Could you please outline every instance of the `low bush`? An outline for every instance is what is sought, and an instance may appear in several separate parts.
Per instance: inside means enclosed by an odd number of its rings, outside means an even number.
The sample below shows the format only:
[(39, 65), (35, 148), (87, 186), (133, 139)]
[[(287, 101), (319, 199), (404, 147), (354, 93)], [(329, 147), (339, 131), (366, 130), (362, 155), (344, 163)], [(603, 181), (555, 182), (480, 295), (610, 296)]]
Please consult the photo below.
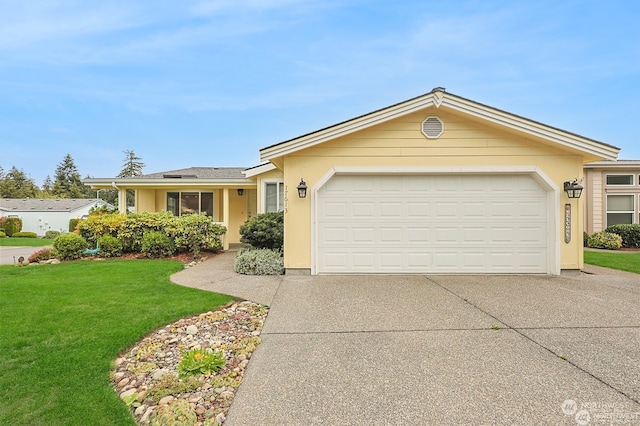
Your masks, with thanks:
[(20, 231), (22, 232), (17, 232), (12, 235), (12, 238), (37, 238), (37, 234), (34, 232), (24, 231)]
[(57, 258), (56, 257), (56, 253), (54, 249), (52, 248), (44, 248), (32, 254), (28, 259), (30, 263), (32, 263), (44, 261)]
[(80, 218), (73, 218), (69, 220), (69, 227), (68, 232), (75, 232), (78, 225), (81, 220)]
[(221, 236), (227, 231), (224, 226), (214, 223), (211, 218), (203, 214), (190, 214), (175, 218), (175, 224), (166, 231), (175, 238), (176, 248), (178, 252), (191, 252), (195, 257), (199, 257), (202, 250), (218, 251), (222, 249), (222, 241)]
[(588, 246), (592, 248), (596, 248), (612, 250), (619, 250), (622, 246), (622, 238), (618, 235), (613, 233), (605, 232), (598, 232), (589, 236), (588, 241)]
[(98, 239), (98, 246), (100, 254), (106, 257), (117, 257), (122, 255), (123, 251), (123, 246), (120, 240), (110, 235), (104, 235)]
[(53, 246), (57, 255), (60, 260), (71, 260), (80, 258), (85, 250), (88, 248), (88, 244), (86, 240), (79, 235), (72, 233), (62, 234), (55, 238), (53, 242)]
[(284, 212), (270, 212), (257, 215), (241, 225), (240, 230), (241, 238), (241, 242), (250, 245), (255, 248), (262, 248), (279, 250), (283, 248), (284, 226)]
[(619, 224), (617, 225), (613, 225), (606, 228), (604, 232), (614, 233), (618, 235), (622, 238), (622, 247), (629, 248), (640, 248), (640, 224)]
[(248, 275), (280, 275), (284, 273), (283, 259), (281, 251), (268, 249), (244, 249), (239, 251), (235, 259), (234, 268), (237, 273)]
[(0, 238), (5, 238), (6, 236), (5, 232), (4, 231), (0, 231)]
[(4, 231), (7, 236), (12, 237), (16, 233), (21, 232), (23, 224), (21, 219), (16, 217), (9, 217), (5, 219), (4, 227)]
[(54, 230), (49, 230), (45, 232), (45, 238), (48, 239), (54, 239), (61, 234), (61, 232)]
[(172, 256), (175, 252), (175, 244), (168, 236), (160, 232), (149, 232), (144, 235), (142, 239), (142, 245), (141, 250), (147, 257), (154, 258), (158, 258)]

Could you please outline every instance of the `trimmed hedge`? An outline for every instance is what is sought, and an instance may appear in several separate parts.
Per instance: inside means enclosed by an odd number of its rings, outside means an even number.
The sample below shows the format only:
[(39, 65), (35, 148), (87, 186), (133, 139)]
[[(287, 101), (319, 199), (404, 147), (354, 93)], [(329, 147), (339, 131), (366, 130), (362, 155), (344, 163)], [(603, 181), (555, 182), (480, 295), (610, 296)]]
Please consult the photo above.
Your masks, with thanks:
[(596, 248), (612, 250), (619, 250), (622, 246), (622, 238), (618, 235), (613, 233), (605, 232), (598, 232), (589, 236), (588, 241), (588, 246), (592, 248)]
[(53, 244), (57, 257), (61, 260), (71, 260), (80, 258), (89, 245), (85, 239), (79, 235), (72, 233), (60, 235), (54, 239)]
[(4, 231), (0, 231), (0, 238), (5, 238), (6, 236), (5, 232)]
[(284, 271), (282, 251), (267, 249), (241, 249), (237, 255), (234, 264), (234, 269), (238, 274), (253, 275), (282, 275)]
[(24, 231), (20, 231), (22, 232), (17, 232), (12, 235), (12, 238), (37, 238), (37, 234), (34, 232)]
[(640, 248), (640, 224), (619, 224), (617, 225), (613, 225), (606, 228), (605, 232), (613, 233), (619, 235), (622, 239), (622, 247), (629, 248)]
[(12, 237), (16, 233), (20, 232), (22, 229), (23, 223), (21, 219), (16, 217), (7, 217), (3, 225), (4, 231), (7, 236)]
[(279, 250), (283, 248), (284, 228), (284, 212), (270, 212), (257, 215), (240, 226), (241, 243), (250, 244), (253, 248), (261, 248)]
[(104, 235), (98, 239), (98, 246), (100, 254), (106, 257), (117, 257), (122, 255), (123, 251), (123, 246), (120, 240), (110, 235)]
[(62, 233), (56, 230), (49, 230), (45, 232), (45, 238), (48, 239), (54, 239)]
[(118, 239), (122, 243), (124, 252), (135, 253), (142, 252), (143, 237), (150, 232), (159, 232), (167, 236), (174, 241), (176, 252), (190, 252), (197, 258), (203, 250), (219, 251), (222, 247), (221, 236), (227, 231), (225, 227), (213, 222), (212, 218), (202, 214), (194, 214), (177, 217), (168, 212), (155, 213), (146, 212), (142, 213), (93, 215), (81, 221), (78, 227), (80, 233), (90, 244), (95, 245), (102, 236), (109, 235)]
[(68, 232), (75, 232), (77, 227), (79, 223), (82, 219), (78, 218), (73, 218), (69, 220), (69, 227)]
[(156, 258), (172, 256), (175, 252), (175, 244), (168, 236), (160, 232), (154, 232), (150, 232), (144, 235), (142, 241), (142, 251), (147, 257)]

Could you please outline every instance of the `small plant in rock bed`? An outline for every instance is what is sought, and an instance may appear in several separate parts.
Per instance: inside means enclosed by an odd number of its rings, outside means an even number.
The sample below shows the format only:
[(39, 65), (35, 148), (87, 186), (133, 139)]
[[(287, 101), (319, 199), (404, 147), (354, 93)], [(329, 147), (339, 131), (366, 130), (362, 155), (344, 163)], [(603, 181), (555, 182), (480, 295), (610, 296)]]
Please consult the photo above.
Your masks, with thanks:
[(177, 369), (181, 377), (200, 374), (206, 374), (218, 371), (226, 365), (223, 353), (218, 350), (213, 351), (209, 349), (201, 348), (203, 349), (193, 349), (186, 351), (183, 353), (181, 362), (178, 364)]

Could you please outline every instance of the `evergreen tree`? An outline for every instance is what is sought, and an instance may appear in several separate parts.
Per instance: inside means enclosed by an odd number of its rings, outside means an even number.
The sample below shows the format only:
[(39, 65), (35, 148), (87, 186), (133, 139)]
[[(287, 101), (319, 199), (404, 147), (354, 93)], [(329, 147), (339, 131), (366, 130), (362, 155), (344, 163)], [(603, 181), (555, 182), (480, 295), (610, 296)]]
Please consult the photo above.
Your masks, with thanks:
[(125, 158), (122, 170), (117, 177), (120, 178), (133, 177), (143, 175), (142, 170), (145, 164), (141, 162), (141, 158), (136, 156), (133, 150), (124, 150)]
[(82, 183), (81, 180), (80, 175), (70, 154), (66, 154), (62, 162), (58, 164), (55, 173), (55, 177), (52, 190), (54, 196), (62, 198), (87, 198), (90, 192), (90, 188)]
[[(123, 166), (121, 171), (117, 177), (122, 178), (133, 177), (143, 175), (142, 170), (145, 164), (141, 162), (141, 158), (136, 156), (133, 150), (124, 150), (125, 158)], [(127, 202), (127, 208), (135, 205), (135, 190), (127, 190), (127, 196), (126, 194)]]
[(5, 174), (3, 170), (0, 170), (0, 196), (4, 198), (34, 198), (38, 196), (39, 190), (33, 179), (26, 175), (26, 174), (23, 170), (19, 170), (14, 166)]

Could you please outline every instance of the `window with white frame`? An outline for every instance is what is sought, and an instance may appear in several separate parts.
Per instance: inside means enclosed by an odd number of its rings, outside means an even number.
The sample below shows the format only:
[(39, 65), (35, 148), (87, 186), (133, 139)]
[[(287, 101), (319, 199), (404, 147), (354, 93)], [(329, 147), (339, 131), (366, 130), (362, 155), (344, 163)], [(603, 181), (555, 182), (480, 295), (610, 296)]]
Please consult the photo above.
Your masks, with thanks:
[(634, 185), (634, 175), (611, 174), (606, 176), (606, 185), (622, 185), (626, 186), (630, 185)]
[(213, 217), (213, 192), (204, 192), (194, 191), (188, 192), (167, 192), (167, 205), (166, 210), (177, 216), (196, 213), (206, 213), (208, 216)]
[(268, 181), (264, 183), (263, 189), (264, 191), (264, 195), (263, 212), (275, 212), (284, 210), (284, 182), (280, 181)]
[(634, 223), (635, 209), (635, 198), (633, 194), (626, 194), (622, 195), (616, 194), (614, 195), (607, 195), (607, 226), (618, 224), (630, 224)]

